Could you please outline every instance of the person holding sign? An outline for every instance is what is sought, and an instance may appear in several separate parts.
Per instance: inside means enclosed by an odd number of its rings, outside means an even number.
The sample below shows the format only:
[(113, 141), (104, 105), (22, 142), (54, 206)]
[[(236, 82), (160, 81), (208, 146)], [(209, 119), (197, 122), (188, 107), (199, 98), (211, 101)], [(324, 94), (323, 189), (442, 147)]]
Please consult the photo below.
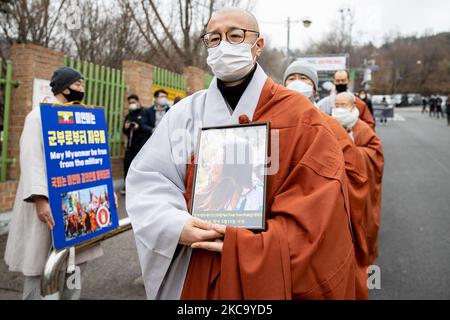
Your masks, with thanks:
[[(13, 212), (5, 255), (5, 259), (10, 271), (23, 273), (24, 277), (24, 283), (23, 300), (41, 300), (40, 283), (45, 264), (52, 247), (52, 236), (51, 231), (56, 225), (50, 208), (45, 156), (44, 151), (40, 108), (35, 108), (26, 116), (25, 123), (20, 142), (20, 164), (21, 174)], [(83, 76), (76, 70), (66, 67), (58, 69), (54, 72), (51, 82), (52, 91), (61, 104), (82, 101), (84, 97), (83, 84)], [(76, 252), (75, 263), (79, 267), (78, 272), (80, 276), (86, 262), (97, 258), (103, 255), (101, 247), (97, 246)], [(61, 298), (71, 300), (79, 299), (81, 294), (81, 287), (68, 288), (65, 282)], [(60, 119), (65, 122), (68, 119)]]
[[(133, 226), (148, 299), (223, 299), (227, 300), (292, 299), (355, 299), (355, 259), (351, 233), (344, 160), (340, 147), (320, 113), (308, 99), (277, 84), (268, 77), (256, 61), (262, 52), (264, 45), (256, 18), (250, 12), (237, 8), (226, 8), (214, 13), (202, 38), (208, 50), (208, 63), (216, 76), (209, 88), (184, 99), (171, 109), (153, 135), (132, 163), (127, 179), (127, 209)], [(238, 125), (251, 123), (269, 123), (271, 134), (271, 174), (267, 176), (265, 229), (256, 231), (230, 226), (215, 225), (192, 217), (189, 212), (195, 169), (196, 134), (203, 128)], [(280, 155), (278, 169), (275, 164), (276, 153)]]

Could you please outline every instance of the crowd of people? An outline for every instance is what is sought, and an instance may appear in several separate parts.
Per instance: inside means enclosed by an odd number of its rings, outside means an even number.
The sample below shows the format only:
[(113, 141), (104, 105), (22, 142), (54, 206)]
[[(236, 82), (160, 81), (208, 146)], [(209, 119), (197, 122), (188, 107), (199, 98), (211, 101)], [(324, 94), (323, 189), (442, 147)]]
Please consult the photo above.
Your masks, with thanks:
[[(446, 97), (436, 95), (432, 95), (429, 97), (423, 97), (422, 104), (422, 113), (424, 114), (428, 112), (430, 118), (435, 118), (440, 119), (442, 116), (442, 119), (447, 119), (447, 125), (450, 126), (450, 94)], [(445, 117), (444, 112), (446, 115)]]

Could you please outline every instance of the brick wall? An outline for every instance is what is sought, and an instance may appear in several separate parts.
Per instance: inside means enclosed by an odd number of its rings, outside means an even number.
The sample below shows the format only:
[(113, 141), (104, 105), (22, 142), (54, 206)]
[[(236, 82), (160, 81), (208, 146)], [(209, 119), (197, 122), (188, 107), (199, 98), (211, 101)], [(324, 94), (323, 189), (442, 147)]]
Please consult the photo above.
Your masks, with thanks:
[[(33, 88), (33, 78), (50, 80), (53, 73), (57, 68), (64, 66), (64, 53), (32, 44), (13, 44), (10, 59), (12, 63), (12, 78), (20, 83), (18, 87), (13, 88), (11, 101), (8, 158), (13, 159), (13, 163), (8, 167), (8, 182), (0, 183), (0, 213), (12, 210), (20, 175), (19, 152), (20, 137), (22, 132), (26, 115), (32, 110)], [(131, 94), (137, 94), (140, 98), (142, 104), (146, 106), (152, 105), (153, 99), (152, 85), (153, 81), (153, 66), (139, 61), (123, 61), (122, 68), (125, 78), (126, 91), (125, 99)], [(204, 71), (195, 67), (187, 67), (184, 71), (187, 81), (187, 89), (189, 95), (204, 88)], [(116, 180), (123, 179), (123, 157), (113, 157), (111, 161), (113, 176)], [(124, 113), (128, 112), (126, 107)]]
[(204, 71), (198, 68), (194, 67), (186, 67), (183, 72), (186, 78), (187, 84), (187, 91), (188, 95), (192, 94), (196, 92), (204, 89)]
[(12, 89), (10, 116), (10, 122), (8, 148), (8, 158), (13, 159), (13, 163), (9, 166), (7, 175), (8, 181), (0, 184), (0, 212), (6, 212), (12, 210), (18, 185), (18, 179), (20, 175), (19, 156), (19, 150), (20, 138), (23, 128), (26, 116), (32, 110), (33, 88), (33, 79), (37, 78), (50, 80), (54, 70), (64, 65), (64, 58), (63, 54), (54, 50), (31, 44), (16, 44), (12, 47), (10, 59), (12, 64), (12, 79), (19, 82), (19, 86)]
[[(125, 93), (125, 99), (132, 94), (136, 94), (139, 96), (141, 104), (147, 107), (151, 106), (153, 102), (153, 94), (152, 90), (153, 76), (153, 66), (149, 64), (138, 61), (132, 60), (123, 61), (122, 65), (122, 69), (125, 79), (126, 90)], [(124, 108), (125, 113), (129, 113), (128, 112), (127, 108)], [(124, 105), (127, 107), (127, 104)]]
[(16, 192), (17, 191), (18, 183), (17, 181), (9, 181), (4, 183), (0, 183), (0, 213), (3, 212), (7, 212), (12, 210), (14, 204)]
[(18, 180), (20, 175), (19, 158), (19, 148), (20, 136), (22, 132), (26, 115), (32, 110), (33, 88), (33, 79), (36, 78), (50, 80), (54, 71), (58, 68), (64, 66), (64, 58), (63, 54), (54, 50), (31, 44), (15, 44), (12, 48), (10, 59), (12, 63), (12, 79), (19, 82), (19, 86), (13, 89), (11, 101), (8, 158), (14, 159), (14, 163), (8, 167), (8, 180)]

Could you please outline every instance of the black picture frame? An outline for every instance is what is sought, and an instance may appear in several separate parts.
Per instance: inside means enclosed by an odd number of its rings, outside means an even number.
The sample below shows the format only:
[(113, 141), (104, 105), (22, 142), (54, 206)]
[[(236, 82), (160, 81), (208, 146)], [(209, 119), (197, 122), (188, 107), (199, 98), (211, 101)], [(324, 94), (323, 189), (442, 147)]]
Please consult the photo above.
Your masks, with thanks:
[[(229, 226), (242, 228), (254, 231), (264, 231), (266, 228), (266, 209), (267, 211), (266, 202), (267, 182), (268, 166), (268, 162), (270, 131), (270, 123), (266, 122), (256, 123), (233, 125), (206, 127), (202, 128), (199, 133), (195, 155), (195, 169), (191, 196), (190, 211), (191, 215), (216, 224), (223, 224)], [(228, 130), (248, 128), (252, 128), (252, 127), (260, 129), (264, 127), (265, 131), (264, 139), (265, 137), (263, 161), (263, 177), (262, 181), (263, 185), (262, 208), (261, 212), (262, 216), (259, 224), (253, 224), (239, 223), (235, 224), (231, 223), (221, 223), (214, 219), (210, 219), (203, 217), (199, 217), (195, 210), (197, 182), (199, 170), (199, 164), (203, 133), (213, 130)], [(225, 215), (230, 214), (235, 215), (240, 213), (236, 211), (231, 211), (227, 212), (223, 212), (220, 214)], [(214, 212), (211, 213), (213, 216)]]

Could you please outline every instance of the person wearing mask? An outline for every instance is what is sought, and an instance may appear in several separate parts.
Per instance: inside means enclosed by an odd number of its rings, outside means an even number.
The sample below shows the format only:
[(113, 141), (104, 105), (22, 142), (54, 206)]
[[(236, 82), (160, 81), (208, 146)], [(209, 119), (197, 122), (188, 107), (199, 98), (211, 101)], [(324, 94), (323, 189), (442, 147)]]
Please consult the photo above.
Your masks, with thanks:
[(446, 111), (448, 126), (450, 126), (450, 93), (447, 97), (446, 104)]
[(365, 90), (361, 90), (359, 93), (358, 97), (367, 105), (369, 109), (372, 116), (374, 115), (373, 106), (372, 102), (367, 93)]
[(314, 66), (306, 62), (297, 61), (289, 65), (284, 75), (284, 84), (287, 88), (302, 94), (310, 100), (314, 105), (317, 98), (317, 93), (319, 81), (317, 71)]
[(158, 127), (161, 122), (161, 121), (165, 115), (170, 109), (168, 97), (168, 93), (164, 89), (160, 89), (160, 90), (155, 91), (154, 95), (155, 101), (152, 107), (147, 110), (148, 116), (151, 122), (153, 127), (152, 132)]
[[(138, 96), (133, 94), (128, 97), (128, 108), (129, 112), (124, 121), (123, 129), (123, 133), (127, 138), (127, 142), (124, 160), (124, 173), (125, 179), (132, 162), (141, 149), (150, 137), (154, 129), (154, 120), (141, 104)], [(121, 190), (121, 194), (125, 194), (126, 192), (125, 188)]]
[[(350, 213), (353, 232), (355, 240), (354, 242), (356, 262), (356, 298), (359, 300), (367, 300), (369, 295), (367, 283), (368, 277), (368, 268), (372, 263), (370, 253), (374, 244), (370, 243), (371, 239), (367, 237), (367, 231), (366, 226), (372, 226), (376, 225), (376, 221), (370, 221), (374, 216), (367, 213), (369, 193), (370, 191), (370, 183), (366, 167), (367, 155), (357, 147), (347, 132), (336, 119), (321, 111), (322, 116), (330, 127), (342, 150), (345, 162), (345, 169), (348, 180), (348, 189), (350, 204)], [(291, 64), (284, 73), (284, 85), (290, 89), (296, 91), (310, 99), (313, 102), (317, 96), (318, 76), (316, 68), (310, 63), (297, 61)], [(377, 231), (372, 229), (371, 234)]]
[[(47, 181), (40, 108), (35, 108), (27, 115), (20, 142), (20, 165), (21, 173), (13, 211), (13, 216), (6, 246), (5, 259), (10, 271), (23, 273), (24, 279), (23, 300), (41, 300), (41, 278), (47, 258), (52, 247), (52, 236), (51, 232), (55, 225), (54, 219), (50, 208)], [(50, 84), (53, 94), (61, 105), (73, 102), (80, 102), (84, 99), (83, 76), (78, 71), (65, 67), (55, 71)], [(81, 277), (86, 263), (103, 255), (102, 248), (98, 245), (87, 249), (75, 250), (75, 263), (79, 268)], [(61, 276), (62, 281), (60, 298), (64, 300), (78, 300), (81, 295), (81, 288), (69, 289), (65, 283), (67, 275), (64, 269), (65, 276)]]
[[(318, 102), (319, 108), (324, 112), (330, 115), (335, 105), (335, 100), (336, 94), (348, 92), (349, 88), (350, 81), (348, 73), (343, 70), (335, 73), (334, 78), (335, 93), (332, 93), (330, 96), (326, 97)], [(359, 111), (360, 119), (367, 123), (375, 132), (375, 122), (373, 117), (366, 103), (359, 98), (356, 98), (356, 105)]]
[(365, 235), (367, 246), (367, 262), (369, 265), (373, 264), (378, 254), (378, 235), (381, 219), (382, 189), (382, 182), (384, 167), (384, 153), (381, 140), (377, 135), (366, 123), (359, 119), (359, 111), (355, 104), (355, 97), (350, 93), (345, 92), (336, 96), (335, 105), (332, 112), (332, 116), (339, 122), (352, 138), (359, 151), (364, 154), (365, 164), (369, 185), (368, 201), (365, 208)]
[[(237, 8), (225, 8), (213, 14), (207, 26), (207, 33), (201, 37), (208, 50), (207, 61), (215, 76), (209, 88), (183, 99), (166, 115), (150, 140), (132, 163), (127, 180), (127, 209), (133, 225), (148, 299), (154, 299), (217, 300), (266, 299), (355, 299), (355, 272), (354, 257), (343, 156), (339, 146), (319, 112), (308, 99), (277, 84), (268, 77), (256, 61), (262, 52), (264, 45), (256, 18), (250, 12)], [(189, 213), (195, 168), (196, 135), (201, 127), (247, 124), (253, 122), (270, 122), (272, 134), (279, 133), (279, 171), (267, 177), (269, 187), (266, 194), (267, 231), (257, 232), (228, 226), (214, 225), (192, 217)]]

